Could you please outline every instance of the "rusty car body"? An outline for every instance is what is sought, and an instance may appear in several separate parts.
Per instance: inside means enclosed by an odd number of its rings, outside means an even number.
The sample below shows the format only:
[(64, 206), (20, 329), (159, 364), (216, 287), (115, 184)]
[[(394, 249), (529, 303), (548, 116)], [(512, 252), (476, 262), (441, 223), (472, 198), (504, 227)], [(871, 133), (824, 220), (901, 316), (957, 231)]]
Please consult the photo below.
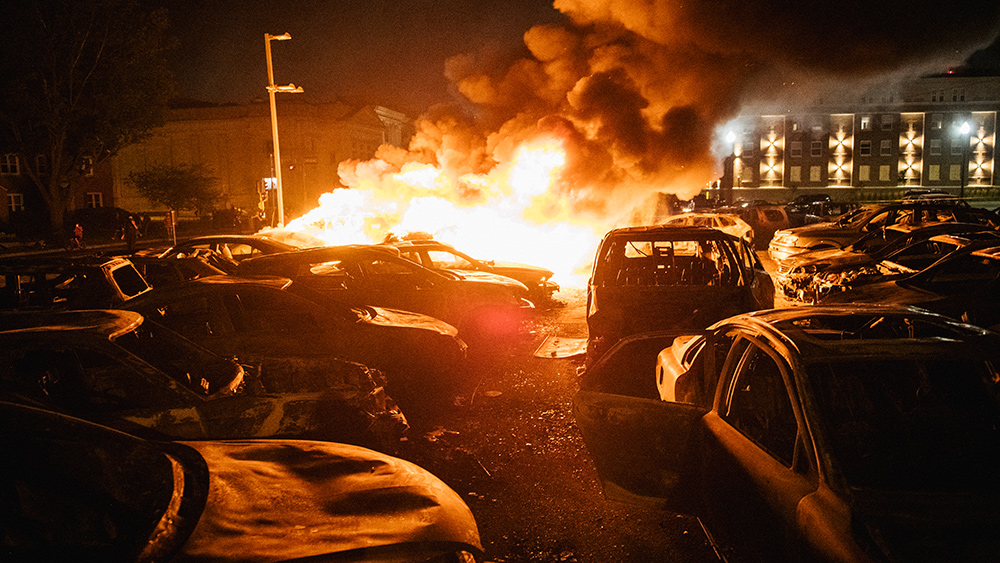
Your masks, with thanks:
[(641, 503), (700, 517), (721, 545), (752, 561), (859, 562), (894, 561), (993, 561), (1000, 552), (1000, 538), (992, 530), (1000, 517), (1000, 486), (994, 475), (1000, 456), (1000, 335), (918, 309), (872, 306), (800, 307), (743, 314), (690, 334), (646, 333), (624, 339), (584, 373), (574, 404), (575, 416), (608, 498)]
[(517, 331), (524, 314), (534, 306), (527, 298), (528, 291), (524, 284), (506, 277), (485, 273), (469, 275), (443, 270), (432, 270), (402, 257), (398, 250), (379, 245), (349, 245), (344, 246), (312, 248), (252, 258), (242, 261), (237, 271), (237, 275), (273, 275), (287, 277), (353, 306), (369, 306), (386, 307), (422, 313), (442, 320), (458, 328), (463, 338), (471, 335), (507, 333)]
[(855, 243), (841, 249), (824, 249), (804, 253), (783, 263), (777, 270), (774, 279), (779, 292), (791, 302), (813, 303), (820, 302), (828, 294), (860, 284), (887, 280), (889, 276), (899, 276), (911, 274), (929, 265), (955, 249), (979, 237), (997, 237), (1000, 232), (983, 224), (947, 222), (920, 226), (896, 225), (870, 233)]
[(776, 231), (768, 247), (769, 256), (780, 267), (789, 259), (808, 251), (831, 248), (842, 248), (858, 240), (867, 234), (894, 225), (923, 225), (942, 222), (959, 222), (984, 224), (995, 228), (1000, 226), (1000, 216), (991, 211), (973, 207), (962, 201), (917, 200), (894, 204), (865, 206), (844, 215), (835, 221), (818, 223)]
[(981, 240), (962, 246), (919, 272), (881, 282), (865, 284), (830, 294), (824, 299), (824, 303), (834, 304), (849, 303), (879, 303), (915, 306), (981, 326), (995, 329), (1000, 328), (1000, 245), (994, 240)]
[(64, 255), (46, 255), (11, 257), (0, 259), (0, 310), (48, 310), (102, 308), (115, 308), (152, 288), (128, 259), (105, 257), (93, 254), (68, 256)]
[[(614, 229), (606, 234), (598, 247), (587, 291), (588, 363), (594, 360), (619, 339), (634, 333), (663, 329), (701, 329), (716, 321), (738, 313), (773, 307), (774, 288), (771, 280), (753, 249), (744, 240), (711, 228), (658, 225)], [(714, 257), (705, 254), (705, 248), (714, 253)]]
[(365, 306), (351, 307), (287, 278), (269, 276), (241, 277), (224, 275), (197, 279), (158, 288), (129, 303), (128, 307), (223, 356), (235, 356), (246, 362), (281, 361), (285, 370), (292, 370), (297, 363), (325, 357), (338, 357), (377, 369), (385, 373), (394, 392), (405, 382), (407, 387), (442, 390), (454, 384), (453, 378), (462, 372), (467, 346), (453, 326), (427, 315), (388, 308)]
[(10, 403), (0, 403), (0, 445), (4, 452), (0, 466), (6, 490), (0, 512), (0, 550), (12, 561), (54, 561), (78, 559), (108, 562), (161, 561), (365, 561), (378, 563), (483, 560), (482, 547), (474, 517), (459, 495), (434, 475), (412, 463), (364, 448), (336, 443), (300, 440), (152, 441), (61, 414)]
[(147, 429), (161, 436), (183, 439), (232, 439), (273, 437), (323, 439), (384, 448), (396, 443), (408, 427), (404, 416), (376, 379), (381, 376), (363, 365), (325, 357), (309, 366), (300, 365), (298, 374), (260, 368), (248, 373), (241, 364), (213, 353), (157, 323), (146, 322), (140, 314), (132, 311), (91, 310), (50, 313), (1, 313), (0, 320), (0, 394), (4, 399), (54, 409), (133, 432)]
[(411, 233), (401, 238), (389, 236), (382, 244), (398, 249), (403, 257), (432, 270), (448, 270), (467, 276), (472, 272), (483, 272), (495, 274), (516, 280), (528, 288), (528, 298), (535, 302), (541, 302), (551, 299), (552, 294), (559, 290), (559, 285), (549, 279), (555, 274), (550, 269), (518, 263), (476, 259), (458, 250), (452, 245), (434, 240), (431, 236), (423, 233)]

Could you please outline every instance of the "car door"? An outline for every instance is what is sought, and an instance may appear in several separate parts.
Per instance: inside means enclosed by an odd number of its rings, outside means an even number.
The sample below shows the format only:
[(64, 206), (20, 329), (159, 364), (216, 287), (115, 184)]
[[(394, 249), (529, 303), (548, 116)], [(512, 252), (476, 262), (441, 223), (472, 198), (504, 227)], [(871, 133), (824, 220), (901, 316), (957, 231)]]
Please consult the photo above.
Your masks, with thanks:
[(744, 269), (744, 274), (748, 284), (754, 309), (768, 309), (774, 307), (774, 283), (753, 248), (745, 240), (741, 240), (737, 243), (739, 250), (739, 254), (741, 265)]
[(738, 546), (754, 560), (782, 560), (798, 546), (797, 510), (803, 498), (816, 491), (818, 484), (806, 431), (794, 395), (790, 367), (772, 341), (744, 331), (735, 339), (720, 377), (715, 409), (703, 418), (706, 431), (701, 469), (704, 475), (702, 517), (726, 544)]

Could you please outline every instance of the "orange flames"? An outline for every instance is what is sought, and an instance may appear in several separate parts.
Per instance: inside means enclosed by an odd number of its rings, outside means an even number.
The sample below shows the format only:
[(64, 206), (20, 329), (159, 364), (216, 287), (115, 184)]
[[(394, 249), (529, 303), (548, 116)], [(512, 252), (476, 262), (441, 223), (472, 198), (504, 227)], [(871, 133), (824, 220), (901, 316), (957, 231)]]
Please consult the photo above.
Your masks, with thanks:
[(338, 189), (320, 196), (319, 206), (289, 223), (284, 229), (313, 236), (331, 245), (379, 242), (389, 233), (426, 232), (479, 259), (519, 262), (545, 267), (555, 272), (554, 280), (564, 286), (583, 286), (588, 274), (588, 264), (605, 227), (585, 224), (573, 220), (566, 201), (561, 201), (552, 188), (566, 162), (566, 154), (558, 139), (540, 138), (523, 144), (515, 150), (510, 162), (497, 164), (486, 173), (454, 175), (442, 167), (410, 161), (397, 169), (382, 159), (352, 163), (340, 172), (350, 189)]

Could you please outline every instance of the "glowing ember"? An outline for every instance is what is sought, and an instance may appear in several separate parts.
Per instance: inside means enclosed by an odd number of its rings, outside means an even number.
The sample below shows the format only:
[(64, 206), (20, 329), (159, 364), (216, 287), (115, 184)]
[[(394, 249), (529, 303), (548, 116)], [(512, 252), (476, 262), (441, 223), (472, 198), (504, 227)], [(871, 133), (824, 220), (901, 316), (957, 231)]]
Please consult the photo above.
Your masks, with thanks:
[(341, 174), (351, 189), (338, 189), (321, 196), (318, 207), (289, 223), (284, 230), (315, 237), (330, 245), (380, 242), (388, 233), (426, 232), (474, 257), (489, 260), (518, 262), (545, 267), (555, 272), (554, 281), (568, 287), (584, 285), (589, 271), (588, 263), (605, 228), (574, 223), (564, 213), (553, 221), (552, 213), (561, 206), (550, 189), (565, 163), (566, 155), (557, 140), (545, 139), (523, 145), (517, 149), (511, 162), (498, 164), (486, 174), (466, 174), (456, 178), (440, 167), (410, 162), (395, 172), (387, 162), (377, 159), (353, 164)]

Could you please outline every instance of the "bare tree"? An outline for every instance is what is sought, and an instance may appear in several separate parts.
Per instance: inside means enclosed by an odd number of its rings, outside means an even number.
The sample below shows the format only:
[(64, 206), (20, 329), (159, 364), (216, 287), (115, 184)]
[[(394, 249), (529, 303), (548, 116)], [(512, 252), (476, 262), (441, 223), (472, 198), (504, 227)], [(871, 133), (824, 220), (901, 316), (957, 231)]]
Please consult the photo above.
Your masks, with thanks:
[[(163, 124), (168, 103), (175, 86), (163, 55), (168, 46), (166, 10), (147, 11), (134, 0), (90, 0), (83, 2), (56, 0), (20, 0), (4, 8), (0, 26), (6, 46), (0, 58), (0, 152), (17, 154), (21, 170), (34, 182), (48, 208), (51, 229), (60, 229), (65, 215), (84, 186), (80, 179), (123, 148), (148, 136), (151, 130)], [(40, 171), (39, 159), (46, 165)]]

